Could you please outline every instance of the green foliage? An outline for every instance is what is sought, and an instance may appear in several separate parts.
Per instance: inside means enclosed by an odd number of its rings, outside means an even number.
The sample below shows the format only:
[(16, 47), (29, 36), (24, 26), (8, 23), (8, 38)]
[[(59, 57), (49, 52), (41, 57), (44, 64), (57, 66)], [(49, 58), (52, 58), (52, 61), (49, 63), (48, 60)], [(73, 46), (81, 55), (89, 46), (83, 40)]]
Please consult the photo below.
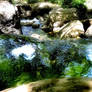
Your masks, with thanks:
[(17, 86), (23, 84), (23, 83), (27, 83), (33, 81), (30, 75), (30, 73), (24, 72), (22, 72), (19, 76), (18, 75), (14, 81), (12, 81), (11, 85), (13, 86)]
[(85, 74), (87, 74), (90, 66), (89, 61), (88, 62), (85, 58), (80, 62), (82, 63), (74, 62), (73, 61), (69, 63), (67, 68), (66, 68), (64, 72), (65, 76), (74, 77), (78, 77), (85, 76)]
[(48, 2), (55, 3), (61, 5), (62, 4), (62, 0), (47, 0)]
[(79, 7), (80, 4), (84, 5), (85, 0), (62, 0), (62, 7), (66, 8)]
[(85, 19), (86, 17), (86, 12), (87, 10), (85, 5), (84, 4), (85, 0), (63, 0), (62, 3), (62, 7), (65, 8), (76, 8), (78, 11), (79, 19)]
[(12, 0), (10, 1), (14, 4), (22, 3), (20, 4), (28, 3), (28, 0)]

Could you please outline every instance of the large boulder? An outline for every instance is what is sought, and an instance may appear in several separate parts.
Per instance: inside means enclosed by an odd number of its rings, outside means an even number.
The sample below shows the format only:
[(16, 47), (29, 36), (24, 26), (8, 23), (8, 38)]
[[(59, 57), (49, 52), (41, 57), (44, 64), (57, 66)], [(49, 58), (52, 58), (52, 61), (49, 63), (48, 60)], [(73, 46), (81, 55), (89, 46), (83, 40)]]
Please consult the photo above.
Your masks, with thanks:
[(3, 18), (2, 20), (0, 17), (0, 21), (3, 21), (5, 19), (7, 21), (13, 19), (13, 16), (16, 15), (17, 8), (7, 1), (0, 1), (0, 16), (4, 17)]
[(18, 30), (20, 26), (19, 19), (17, 12), (18, 12), (17, 7), (10, 3), (11, 2), (5, 1), (0, 1), (0, 29), (1, 33), (10, 34), (20, 34), (20, 31)]
[(50, 25), (53, 27), (55, 22), (59, 22), (57, 21), (61, 22), (59, 24), (61, 27), (63, 24), (72, 20), (74, 20), (78, 19), (77, 10), (74, 8), (66, 9), (60, 8), (56, 8), (52, 10), (49, 14), (50, 21)]
[(65, 26), (61, 28), (60, 33), (60, 37), (61, 39), (64, 38), (68, 38), (66, 37), (71, 38), (75, 38), (80, 37), (83, 33), (84, 35), (84, 30), (83, 25), (79, 20), (75, 20), (71, 22), (70, 22), (65, 25), (63, 25)]
[(11, 88), (1, 91), (2, 92), (91, 92), (92, 90), (92, 79), (88, 78), (64, 78), (60, 79), (50, 79), (42, 80), (34, 82), (33, 82), (19, 86), (15, 88)]

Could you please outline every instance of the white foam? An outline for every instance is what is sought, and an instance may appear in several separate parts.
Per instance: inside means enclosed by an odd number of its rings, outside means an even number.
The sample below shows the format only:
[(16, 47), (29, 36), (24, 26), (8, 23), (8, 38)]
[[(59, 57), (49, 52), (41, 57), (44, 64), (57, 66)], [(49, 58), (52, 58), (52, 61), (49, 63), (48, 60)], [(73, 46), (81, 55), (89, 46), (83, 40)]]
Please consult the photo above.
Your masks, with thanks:
[(16, 58), (17, 58), (21, 55), (23, 55), (23, 57), (27, 60), (32, 60), (35, 56), (35, 50), (34, 46), (30, 44), (25, 44), (27, 45), (24, 45), (20, 47), (16, 48), (11, 51), (11, 54)]

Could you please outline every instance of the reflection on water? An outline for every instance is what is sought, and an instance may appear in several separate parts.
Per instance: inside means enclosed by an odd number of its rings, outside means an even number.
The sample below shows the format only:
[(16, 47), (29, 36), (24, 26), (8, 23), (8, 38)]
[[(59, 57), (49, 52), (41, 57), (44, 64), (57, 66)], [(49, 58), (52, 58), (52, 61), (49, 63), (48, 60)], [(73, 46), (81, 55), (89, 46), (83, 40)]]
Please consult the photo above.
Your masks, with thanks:
[(34, 46), (31, 45), (31, 44), (27, 44), (22, 46), (21, 47), (15, 48), (11, 51), (11, 55), (12, 55), (16, 58), (17, 58), (21, 55), (23, 55), (23, 57), (27, 60), (32, 60), (35, 56), (35, 50)]
[(90, 45), (87, 45), (86, 50), (86, 56), (88, 60), (92, 61), (92, 44), (88, 44)]

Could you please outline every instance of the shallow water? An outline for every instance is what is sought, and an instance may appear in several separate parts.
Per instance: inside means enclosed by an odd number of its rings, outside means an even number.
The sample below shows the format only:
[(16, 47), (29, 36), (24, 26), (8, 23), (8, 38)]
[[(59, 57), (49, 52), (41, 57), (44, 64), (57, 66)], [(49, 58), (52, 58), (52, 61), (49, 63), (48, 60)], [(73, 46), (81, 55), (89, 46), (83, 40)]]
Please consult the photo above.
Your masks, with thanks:
[[(33, 34), (34, 32), (35, 34), (37, 30), (40, 30), (40, 28), (42, 25), (38, 19), (35, 18), (31, 20), (29, 19), (21, 19), (20, 24), (21, 22), (21, 30), (23, 34), (24, 35), (29, 36)], [(34, 28), (33, 25), (38, 25), (38, 27)]]
[[(92, 77), (92, 43), (91, 39), (71, 40), (55, 40), (37, 43), (36, 44), (30, 41), (30, 42), (25, 41), (21, 39), (16, 39), (16, 40), (12, 38), (6, 39), (0, 38), (0, 70), (1, 80), (7, 84), (9, 83), (10, 86), (12, 80), (12, 83), (22, 82), (22, 83), (26, 81), (30, 81), (31, 78), (31, 81), (36, 80), (47, 78), (58, 77), (82, 77), (80, 76), (88, 77)], [(8, 78), (9, 80), (6, 79)]]
[[(41, 60), (40, 62), (41, 62), (46, 65), (50, 67), (48, 64), (54, 60), (50, 59), (51, 56), (53, 59), (54, 55), (55, 54), (56, 54), (55, 59), (58, 65), (60, 63), (64, 64), (64, 71), (66, 71), (66, 70), (70, 72), (70, 71), (72, 72), (71, 68), (72, 68), (73, 65), (73, 69), (76, 69), (75, 75), (76, 74), (77, 76), (76, 72), (82, 73), (81, 72), (83, 71), (78, 70), (80, 67), (82, 70), (82, 68), (86, 67), (85, 64), (89, 66), (86, 70), (86, 73), (83, 73), (84, 74), (79, 76), (86, 76), (91, 77), (92, 75), (91, 71), (92, 71), (91, 67), (92, 57), (92, 45), (90, 40), (73, 41), (67, 41), (63, 40), (59, 42), (59, 41), (56, 41), (55, 43), (53, 41), (50, 43), (49, 44), (41, 46), (38, 43), (38, 46), (32, 43), (28, 43), (28, 42), (23, 43), (23, 41), (17, 42), (12, 39), (4, 40), (5, 39), (0, 39), (0, 51), (6, 51), (2, 53), (4, 54), (4, 55), (10, 59), (13, 58), (18, 59), (21, 55), (25, 60), (29, 60), (31, 61), (35, 56), (36, 58), (36, 54), (37, 46), (41, 52), (40, 56)], [(71, 76), (73, 75), (69, 74), (71, 75), (68, 75), (68, 73), (63, 74), (66, 76)], [(78, 69), (75, 67), (78, 67), (79, 65), (79, 67)], [(52, 42), (53, 42), (53, 44), (51, 44)], [(3, 46), (3, 49), (1, 49), (2, 48)], [(59, 43), (59, 46), (58, 44)], [(56, 51), (58, 52), (55, 52)], [(48, 55), (45, 55), (46, 54)], [(49, 60), (49, 63), (48, 62)]]

